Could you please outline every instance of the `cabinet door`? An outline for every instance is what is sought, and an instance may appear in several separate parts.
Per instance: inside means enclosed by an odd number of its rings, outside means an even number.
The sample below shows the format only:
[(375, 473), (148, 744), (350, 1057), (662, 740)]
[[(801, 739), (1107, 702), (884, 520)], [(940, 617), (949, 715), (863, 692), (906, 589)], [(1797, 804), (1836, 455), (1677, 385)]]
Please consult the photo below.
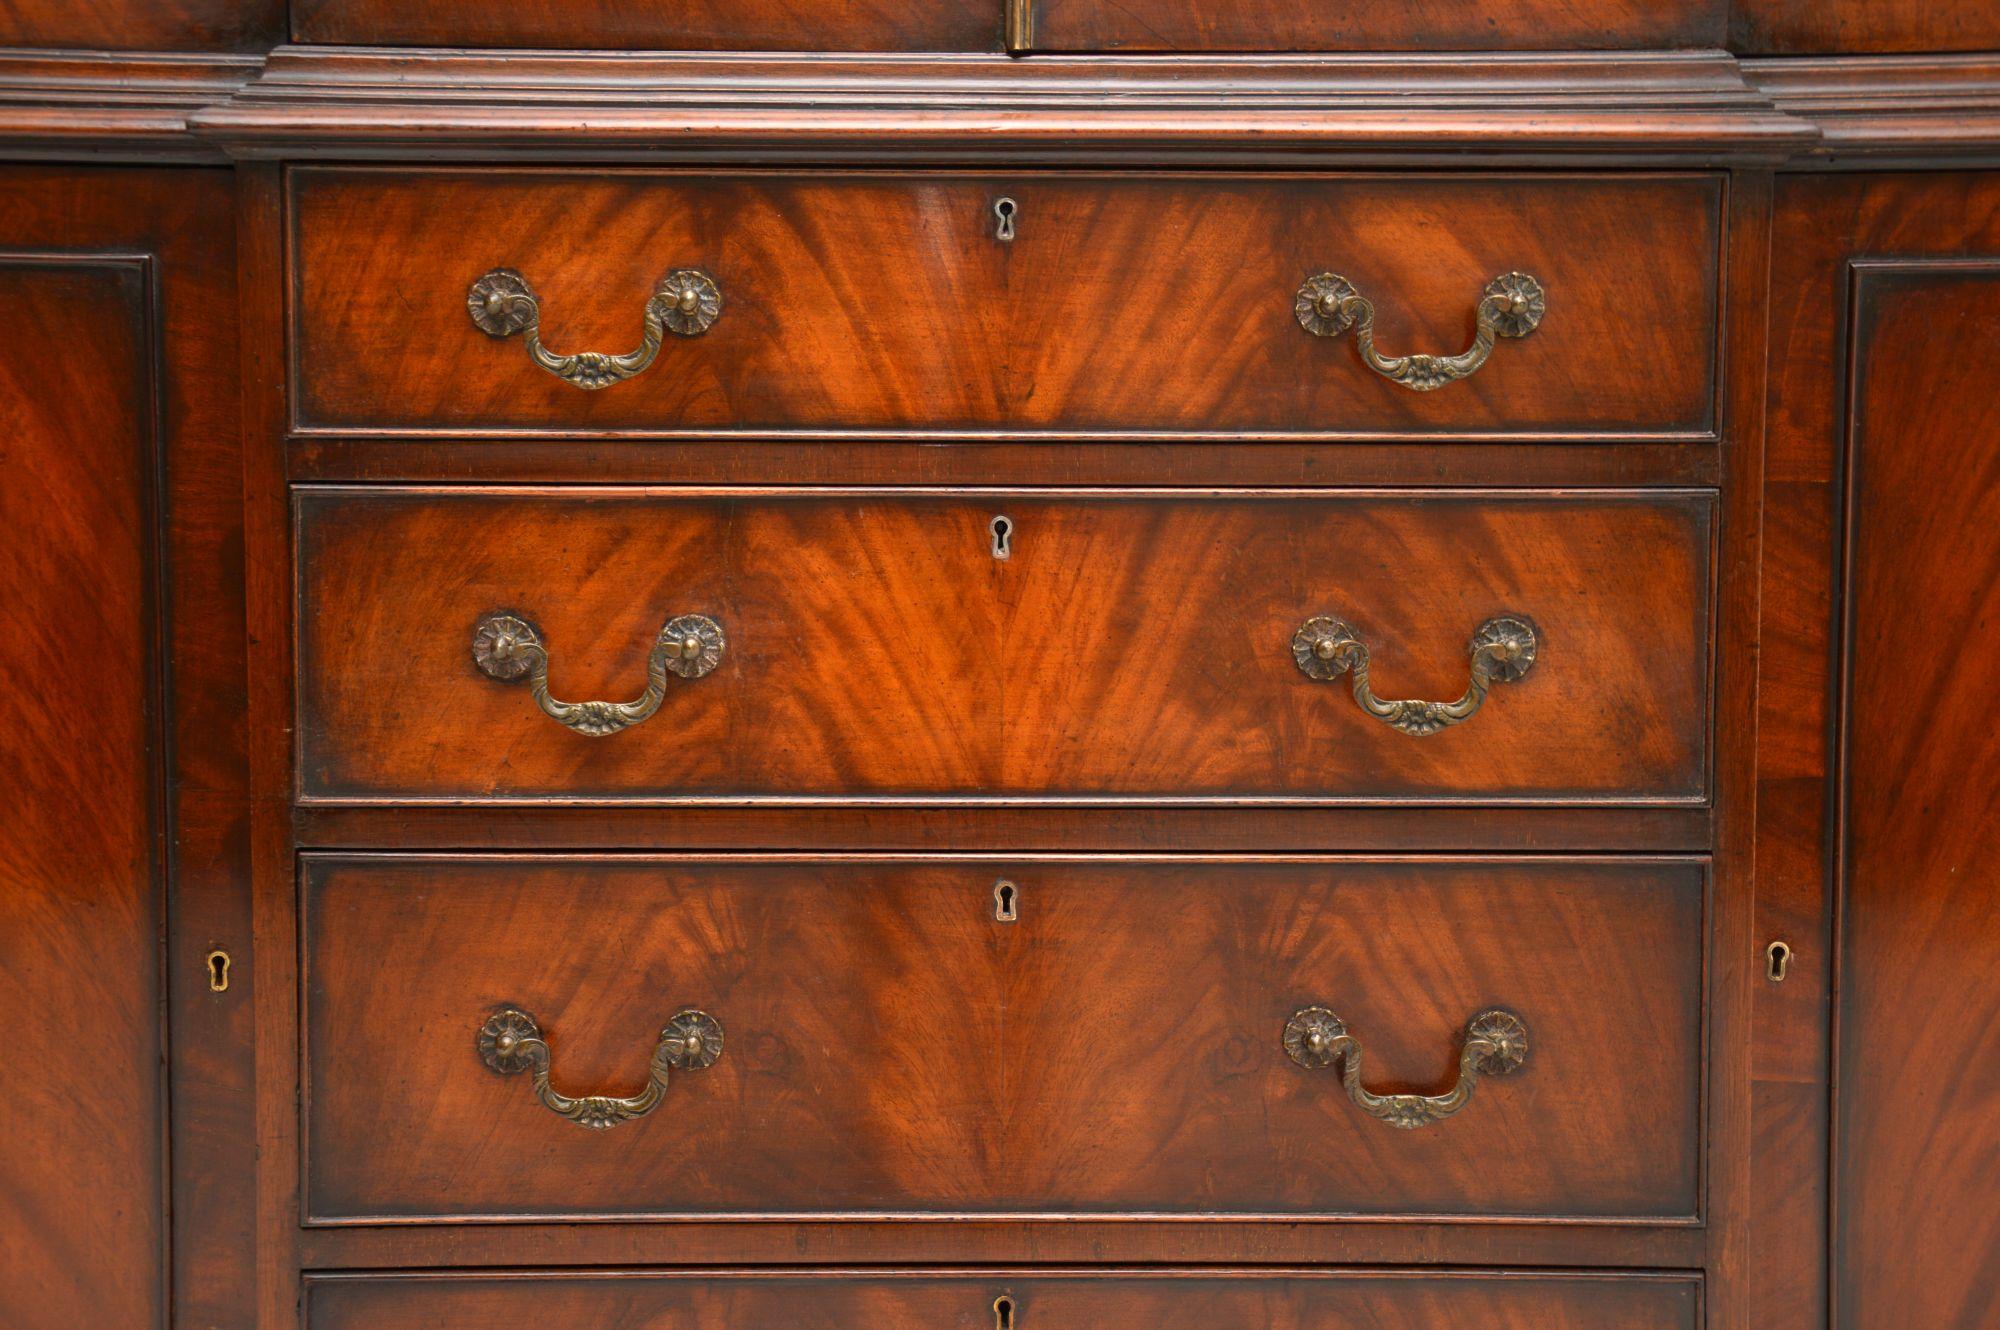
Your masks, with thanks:
[(234, 1325), (227, 1300), (251, 1281), (210, 1238), (176, 1244), (168, 1215), (187, 1233), (225, 1233), (235, 1191), (250, 1185), (229, 1149), (248, 1075), (217, 1052), (246, 1029), (240, 986), (208, 992), (206, 951), (241, 949), (243, 767), (239, 748), (242, 668), (236, 532), (240, 524), (230, 193), (225, 173), (23, 169), (0, 172), (0, 323), (10, 335), (0, 374), (0, 639), (8, 644), (0, 691), (8, 795), (0, 827), (0, 1010), (6, 1011), (8, 1087), (0, 1102), (0, 1322), (13, 1330), (164, 1326), (179, 1286), (183, 1324)]
[[(1759, 1274), (1748, 1324), (1788, 1323), (1832, 1300), (1831, 1316), (1811, 1319), (1844, 1330), (1972, 1330), (1993, 1325), (1994, 1271), (2000, 1264), (2000, 871), (1989, 848), (2000, 803), (2000, 755), (1991, 714), (2000, 686), (2000, 276), (2000, 175), (1796, 178), (1780, 187), (1771, 344), (1774, 350), (1767, 518), (1758, 897), (1760, 938), (1789, 939), (1798, 949), (1784, 983), (1760, 983), (1756, 1064), (1769, 1128), (1760, 1132), (1754, 1191), (1766, 1213), (1747, 1261)], [(1827, 1141), (1822, 1076), (1832, 1078), (1830, 1195), (1816, 1181)], [(1831, 1203), (1830, 1280), (1815, 1247)], [(1830, 999), (1835, 1026), (1828, 1069), (1819, 1022)]]

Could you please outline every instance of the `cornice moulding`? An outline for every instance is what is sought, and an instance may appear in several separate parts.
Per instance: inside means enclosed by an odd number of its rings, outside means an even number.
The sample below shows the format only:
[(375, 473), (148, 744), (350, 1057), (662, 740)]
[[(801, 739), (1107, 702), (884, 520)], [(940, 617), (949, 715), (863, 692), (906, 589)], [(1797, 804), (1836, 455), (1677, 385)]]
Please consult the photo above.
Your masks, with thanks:
[(188, 121), (196, 112), (224, 103), (264, 66), (262, 56), (87, 52), (0, 48), (0, 155), (15, 160), (65, 160), (226, 161), (220, 147), (192, 135)]
[(1748, 80), (1766, 93), (1780, 110), (1817, 126), (1821, 138), (1796, 165), (1804, 169), (1910, 165), (1978, 164), (2000, 158), (2000, 54), (1856, 57), (1754, 60), (1743, 63)]
[(434, 52), (288, 47), (272, 52), (260, 76), (227, 101), (196, 116), (195, 132), (237, 157), (468, 160), (819, 162), (1264, 165), (1497, 161), (1572, 164), (1643, 158), (1680, 163), (1776, 162), (1812, 144), (1814, 128), (1778, 112), (1726, 53), (1208, 57), (935, 55), (931, 56)]

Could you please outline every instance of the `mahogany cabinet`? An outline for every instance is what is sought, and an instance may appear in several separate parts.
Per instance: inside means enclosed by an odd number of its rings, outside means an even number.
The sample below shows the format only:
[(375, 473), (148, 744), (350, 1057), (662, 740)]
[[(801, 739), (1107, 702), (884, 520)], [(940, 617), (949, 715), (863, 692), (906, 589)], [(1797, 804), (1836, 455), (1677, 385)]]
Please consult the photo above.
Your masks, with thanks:
[(1302, 6), (1240, 0), (852, 0), (800, 5), (429, 0), (0, 0), (0, 619), (10, 650), (0, 709), (12, 795), (0, 837), (0, 992), (12, 1034), (0, 1118), (0, 1325), (9, 1330), (463, 1330), (576, 1322), (618, 1330), (929, 1327), (1059, 1330), (1179, 1322), (1291, 1330), (1992, 1330), (2000, 1252), (2000, 880), (1982, 852), (2000, 793), (1989, 707), (2000, 632), (2000, 20), (1986, 4), (1472, 0)]

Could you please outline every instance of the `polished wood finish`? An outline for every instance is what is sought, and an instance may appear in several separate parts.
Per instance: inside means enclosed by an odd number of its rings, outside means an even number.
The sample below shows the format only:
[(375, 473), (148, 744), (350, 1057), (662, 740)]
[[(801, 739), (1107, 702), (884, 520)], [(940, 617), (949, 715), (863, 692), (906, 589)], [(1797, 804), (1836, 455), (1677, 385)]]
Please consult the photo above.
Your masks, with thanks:
[(1038, 1330), (1083, 1330), (1110, 1325), (1212, 1324), (1334, 1330), (1360, 1325), (1387, 1330), (1430, 1330), (1443, 1325), (1476, 1324), (1502, 1330), (1691, 1330), (1700, 1324), (1701, 1284), (1686, 1275), (1620, 1277), (1497, 1273), (1415, 1277), (1403, 1272), (1116, 1271), (1087, 1274), (999, 1269), (990, 1271), (896, 1272), (834, 1277), (806, 1272), (750, 1276), (717, 1273), (670, 1277), (621, 1274), (524, 1276), (510, 1273), (439, 1277), (315, 1276), (307, 1286), (313, 1330), (474, 1330), (527, 1317), (549, 1324), (644, 1324), (703, 1330), (762, 1330), (801, 1323), (907, 1330), (940, 1326), (981, 1327), (995, 1324), (995, 1300), (1010, 1300), (1013, 1324)]
[(700, 0), (663, 5), (614, 0), (518, 0), (502, 5), (470, 0), (290, 0), (293, 39), (297, 42), (384, 46), (573, 49), (792, 51), (998, 51), (1001, 44), (1001, 0), (825, 0), (811, 5), (780, 0)]
[[(1777, 1307), (1852, 1330), (1903, 1325), (1947, 1310), (1995, 1250), (1983, 1213), (1954, 1232), (1933, 1221), (1982, 1185), (1967, 1163), (1913, 1165), (1905, 1152), (1945, 1143), (1966, 1106), (1959, 1098), (1931, 1113), (1911, 1092), (1963, 1080), (1977, 1066), (1970, 1042), (1984, 1035), (1964, 1003), (1979, 1001), (1975, 953), (1992, 931), (1975, 923), (1919, 964), (1909, 924), (1950, 906), (1956, 892), (1980, 890), (1927, 871), (1931, 852), (1953, 853), (1946, 804), (1919, 839), (1900, 839), (1900, 815), (1874, 814), (1876, 866), (1868, 882), (1834, 860), (1831, 736), (1837, 724), (1852, 727), (1854, 797), (1891, 799), (1884, 745), (1909, 743), (1887, 690), (1917, 689), (1938, 668), (1978, 671), (1976, 656), (1918, 646), (1978, 623), (1922, 599), (1916, 577), (1974, 577), (1985, 545), (1963, 529), (1961, 503), (1982, 501), (1975, 481), (1954, 484), (1950, 468), (1982, 459), (1979, 392), (1949, 389), (1980, 364), (1961, 335), (1979, 313), (1980, 272), (1956, 272), (1953, 265), (2000, 250), (2000, 179), (1967, 174), (1784, 177), (1778, 198), (1765, 586), (1765, 717), (1760, 744), (1758, 938), (1786, 938), (1796, 950), (1784, 984), (1763, 983), (1755, 1050), (1768, 1129), (1755, 1143), (1759, 1193), (1771, 1195), (1773, 1221), (1757, 1262)], [(1843, 702), (1831, 677), (1838, 657), (1841, 551), (1852, 542), (1854, 613), (1915, 615), (1937, 628), (1868, 644), (1875, 698)], [(1828, 1252), (1828, 1084), (1838, 1119), (1854, 1096), (1877, 1112), (1866, 1141), (1845, 1129), (1831, 1203), (1835, 1248)], [(1851, 433), (1857, 495), (1881, 477), (1875, 518), (1846, 533), (1841, 499)], [(1937, 679), (1922, 724), (1924, 746), (1947, 739), (1934, 708), (1962, 684)], [(1919, 744), (1895, 782), (1919, 798), (1928, 760)], [(1832, 992), (1845, 993), (1834, 1052), (1819, 1039)], [(1976, 771), (1961, 767), (1935, 789), (1977, 797)], [(1899, 577), (1896, 606), (1866, 588), (1879, 575)], [(1919, 498), (1907, 465), (1926, 464), (1933, 492)], [(1943, 1005), (1925, 1006), (1923, 984), (1951, 985)], [(1865, 340), (1853, 326), (1863, 292), (1870, 309)], [(1849, 900), (1836, 919), (1835, 887), (1845, 875)], [(1893, 661), (1911, 671), (1900, 683), (1879, 672)], [(1915, 285), (1881, 284), (1909, 264)], [(1949, 357), (1925, 355), (1949, 339)]]
[[(15, 345), (0, 376), (10, 432), (0, 459), (6, 631), (17, 647), (0, 710), (12, 765), (0, 918), (0, 985), (9, 1007), (15, 1074), (0, 1113), (0, 1209), (16, 1220), (0, 1247), (0, 1320), (11, 1326), (232, 1324), (252, 1267), (248, 1197), (253, 1155), (247, 1041), (252, 1005), (244, 853), (243, 586), (229, 180), (222, 172), (17, 168), (0, 173), (0, 262)], [(230, 994), (209, 993), (200, 957), (219, 943), (236, 953)], [(170, 1241), (162, 1185), (172, 1182)]]
[(259, 57), (244, 54), (132, 52), (120, 53), (0, 49), (0, 151), (12, 160), (73, 159), (215, 163), (226, 159), (220, 149), (195, 137), (189, 124), (194, 115), (227, 99), (262, 67)]
[[(930, 430), (1486, 434), (1710, 434), (1714, 421), (1720, 195), (1714, 178), (1220, 177), (841, 177), (367, 172), (327, 170), (294, 175), (296, 423), (313, 430), (745, 432)], [(601, 392), (582, 392), (531, 364), (518, 339), (488, 338), (466, 316), (466, 290), (489, 268), (518, 268), (542, 297), (544, 336), (555, 349), (627, 350), (637, 342), (641, 307), (665, 270), (689, 265), (710, 272), (724, 293), (722, 317), (700, 338), (670, 338), (651, 371)], [(1344, 274), (1375, 302), (1384, 349), (1457, 353), (1471, 342), (1475, 307), (1489, 279), (1518, 268), (1548, 288), (1552, 313), (1532, 336), (1507, 340), (1475, 376), (1432, 393), (1414, 393), (1368, 370), (1347, 337), (1314, 338), (1292, 316), (1298, 284), (1328, 268)], [(997, 240), (993, 204), (1004, 195), (1019, 203), (1016, 239)], [(475, 241), (457, 219), (479, 218)]]
[[(1697, 861), (756, 860), (312, 857), (303, 884), (308, 1212), (312, 1219), (671, 1214), (1493, 1214), (1693, 1216), (1698, 1208), (1702, 867)], [(1448, 1088), (1466, 1020), (1499, 1004), (1529, 1023), (1534, 1049), (1522, 1073), (1483, 1085), (1463, 1112), (1432, 1128), (1401, 1132), (1354, 1109), (1331, 1071), (1309, 1072), (1287, 1060), (1279, 1039), (1293, 1010), (1331, 1004), (1364, 1040), (1371, 1087)], [(536, 1104), (523, 1079), (497, 1077), (474, 1055), (472, 1034), (503, 1003), (531, 1012), (552, 1041), (556, 1087), (568, 1093), (632, 1094), (667, 1016), (694, 1005), (723, 1022), (726, 1051), (709, 1070), (676, 1074), (654, 1116), (601, 1133), (578, 1129)], [(995, 881), (1016, 883), (1018, 922), (996, 921)], [(1644, 955), (1643, 967), (1591, 963)]]
[(1730, 47), (1741, 52), (1779, 55), (1917, 53), (1991, 50), (2000, 46), (2000, 12), (1987, 0), (1732, 0)]
[[(1237, 801), (1264, 798), (1699, 802), (1706, 797), (1710, 502), (1702, 493), (1177, 494), (1170, 491), (874, 491), (410, 490), (311, 488), (298, 491), (300, 793), (311, 800), (882, 798)], [(539, 712), (525, 687), (487, 679), (471, 660), (475, 625), (498, 610), (527, 617), (550, 646), (552, 691), (562, 698), (637, 696), (650, 646), (669, 616), (701, 612), (722, 622), (730, 646), (713, 675), (670, 683), (660, 715), (617, 736), (581, 737)], [(1291, 638), (1308, 616), (1336, 613), (1357, 625), (1373, 650), (1376, 687), (1394, 695), (1454, 699), (1467, 687), (1471, 632), (1500, 612), (1527, 616), (1545, 640), (1533, 673), (1499, 686), (1470, 721), (1425, 739), (1401, 734), (1360, 711), (1344, 678), (1316, 683), (1297, 669)], [(1011, 556), (992, 555), (994, 516), (1011, 522)]]
[(2000, 54), (1985, 52), (1947, 55), (1759, 59), (1745, 62), (1744, 73), (1786, 114), (1815, 126), (1818, 141), (1808, 151), (1814, 165), (1878, 167), (2000, 161)]
[(163, 1326), (166, 1145), (159, 941), (165, 906), (159, 770), (155, 482), (159, 461), (152, 406), (148, 273), (143, 262), (0, 255), (0, 316), (16, 339), (0, 370), (10, 438), (0, 460), (0, 634), (18, 646), (0, 692), (0, 730), (9, 736), (10, 811), (0, 826), (0, 1002), (9, 1013), (10, 1090), (0, 1097), (0, 1208), (13, 1217), (0, 1258), (0, 1321), (23, 1330), (63, 1330), (80, 1323)]
[[(1854, 276), (1848, 530), (1849, 579), (1841, 977), (1838, 1052), (1841, 1070), (1835, 1176), (1837, 1325), (1852, 1330), (1915, 1324), (1970, 1330), (1993, 1319), (1992, 1257), (2000, 1253), (2000, 1149), (2000, 887), (1986, 833), (2000, 790), (2000, 751), (1984, 718), (2000, 676), (1993, 590), (2000, 582), (2000, 416), (1990, 386), (2000, 367), (2000, 267), (1989, 260), (1914, 260), (1866, 264)], [(1912, 633), (1913, 611), (1929, 628)]]
[(1746, 83), (1738, 62), (1718, 51), (1484, 53), (1423, 56), (1186, 56), (1164, 61), (1116, 55), (771, 55), (437, 51), (286, 47), (272, 53), (254, 84), (197, 117), (200, 136), (246, 158), (587, 162), (858, 165), (1089, 164), (1119, 168), (1283, 166), (1319, 170), (1350, 163), (1490, 168), (1590, 164), (1616, 167), (1774, 163), (1816, 142), (1812, 124), (1776, 112), (1769, 97)]
[(0, 0), (0, 47), (57, 48), (123, 51), (251, 51), (267, 49), (283, 37), (285, 0)]
[(1034, 51), (1419, 51), (1709, 47), (1720, 45), (1727, 17), (1727, 0), (1504, 0), (1416, 0), (1395, 4), (1294, 5), (1248, 0), (1032, 0)]

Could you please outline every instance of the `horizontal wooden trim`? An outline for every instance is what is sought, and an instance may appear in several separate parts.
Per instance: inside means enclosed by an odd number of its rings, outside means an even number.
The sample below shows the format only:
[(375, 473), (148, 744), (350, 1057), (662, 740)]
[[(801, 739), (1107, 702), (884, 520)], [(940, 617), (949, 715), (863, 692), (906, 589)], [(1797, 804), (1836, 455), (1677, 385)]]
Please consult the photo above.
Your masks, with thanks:
[(280, 47), (251, 87), (198, 117), (201, 135), (245, 157), (439, 158), (772, 162), (885, 161), (1085, 163), (1130, 160), (1247, 165), (1382, 159), (1453, 161), (1465, 150), (1570, 163), (1641, 154), (1679, 160), (1776, 160), (1810, 143), (1811, 127), (1777, 114), (1725, 53), (1585, 53), (1554, 55), (1149, 57), (948, 55), (884, 56), (518, 54)]
[(221, 147), (193, 136), (188, 120), (196, 111), (223, 103), (258, 73), (264, 61), (258, 56), (0, 49), (0, 154), (13, 159), (44, 160), (75, 159), (225, 161)]
[(1453, 163), (1475, 149), (1492, 163), (1610, 164), (1623, 160), (1824, 167), (2000, 161), (2000, 53), (1739, 60), (1723, 52), (1148, 57), (947, 55), (928, 56), (472, 52), (287, 46), (265, 56), (0, 49), (0, 153), (15, 159), (218, 161), (228, 157), (790, 163), (820, 162), (1284, 165)]
[(1829, 164), (1885, 166), (1989, 161), (2000, 152), (2000, 53), (1961, 55), (1766, 59), (1743, 62), (1744, 74), (1785, 113), (1817, 127), (1820, 141), (1795, 165), (1823, 168)]
[(639, 1266), (665, 1268), (725, 1264), (736, 1269), (812, 1264), (967, 1263), (987, 1268), (1016, 1264), (1130, 1262), (1276, 1266), (1423, 1265), (1427, 1275), (1455, 1265), (1597, 1268), (1662, 1267), (1701, 1268), (1708, 1244), (1705, 1230), (1683, 1226), (1535, 1223), (1429, 1224), (1335, 1221), (1157, 1223), (1149, 1221), (1002, 1221), (965, 1219), (939, 1223), (780, 1224), (752, 1223), (461, 1226), (450, 1230), (392, 1227), (307, 1230), (301, 1234), (302, 1262), (309, 1272), (469, 1265), (509, 1268), (528, 1250), (540, 1262), (572, 1267)]
[(1357, 850), (1491, 853), (1546, 852), (1705, 852), (1712, 844), (1712, 810), (1704, 808), (1425, 808), (1409, 806), (1231, 809), (993, 807), (970, 820), (962, 809), (909, 807), (854, 809), (831, 807), (591, 808), (509, 807), (502, 817), (483, 807), (314, 807), (294, 812), (294, 834), (299, 846), (333, 849), (623, 849), (728, 850), (782, 844), (823, 851), (886, 850), (993, 852), (1075, 849), (1145, 852), (1167, 842), (1188, 851), (1285, 853), (1339, 846)]

